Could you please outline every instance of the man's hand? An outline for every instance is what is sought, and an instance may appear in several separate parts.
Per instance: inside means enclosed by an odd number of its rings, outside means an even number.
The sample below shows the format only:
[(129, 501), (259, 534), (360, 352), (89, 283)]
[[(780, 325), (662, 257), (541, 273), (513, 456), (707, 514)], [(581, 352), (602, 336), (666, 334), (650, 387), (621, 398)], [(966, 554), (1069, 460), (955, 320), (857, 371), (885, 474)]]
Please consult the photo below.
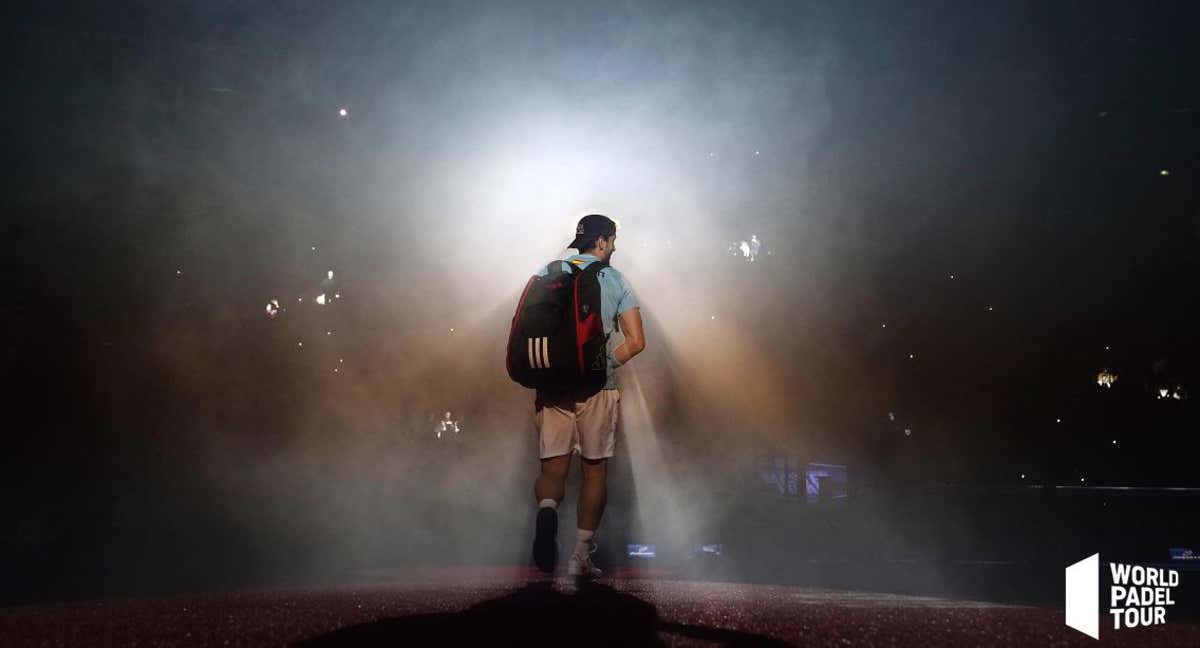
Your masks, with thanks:
[(614, 350), (614, 358), (618, 364), (622, 365), (645, 349), (645, 343), (642, 319), (640, 313), (640, 309), (635, 307), (620, 314), (619, 319), (620, 328), (623, 335), (623, 342)]

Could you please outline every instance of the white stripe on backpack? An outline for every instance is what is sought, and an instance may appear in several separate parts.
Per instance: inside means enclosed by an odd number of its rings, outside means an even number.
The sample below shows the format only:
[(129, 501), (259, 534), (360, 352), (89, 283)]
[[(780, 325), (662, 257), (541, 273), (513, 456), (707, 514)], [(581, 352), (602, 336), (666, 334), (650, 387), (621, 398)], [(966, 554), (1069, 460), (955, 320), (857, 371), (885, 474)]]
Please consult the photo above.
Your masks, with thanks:
[(529, 357), (529, 363), (531, 368), (540, 369), (548, 369), (550, 366), (548, 348), (548, 337), (541, 337), (539, 338), (527, 338), (527, 350)]

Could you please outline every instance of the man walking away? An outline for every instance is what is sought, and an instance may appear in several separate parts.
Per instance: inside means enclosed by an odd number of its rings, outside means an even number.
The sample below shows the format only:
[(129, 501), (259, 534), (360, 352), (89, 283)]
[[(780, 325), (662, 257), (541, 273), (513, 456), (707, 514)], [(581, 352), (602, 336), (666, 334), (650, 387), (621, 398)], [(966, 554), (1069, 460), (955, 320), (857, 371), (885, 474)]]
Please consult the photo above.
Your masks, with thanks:
[[(568, 575), (591, 578), (602, 575), (590, 558), (596, 547), (595, 535), (605, 507), (607, 462), (613, 455), (620, 394), (616, 388), (615, 371), (645, 348), (642, 320), (634, 294), (622, 274), (609, 265), (615, 250), (616, 224), (604, 215), (593, 214), (580, 219), (572, 245), (579, 253), (539, 271), (539, 278), (561, 271), (575, 280), (576, 324), (583, 329), (595, 317), (579, 294), (591, 273), (599, 287), (599, 306), (603, 329), (603, 347), (588, 368), (604, 369), (597, 379), (598, 390), (570, 386), (547, 385), (536, 388), (535, 417), (541, 467), (533, 489), (539, 506), (533, 551), (535, 564), (545, 573), (553, 573), (558, 560), (557, 507), (563, 497), (572, 452), (580, 453), (582, 481), (578, 502), (577, 541), (568, 562)], [(530, 342), (530, 354), (535, 365), (554, 364), (555, 353), (537, 354), (537, 344)], [(622, 343), (614, 346), (613, 331), (622, 332)], [(584, 343), (579, 341), (579, 358), (584, 358)]]

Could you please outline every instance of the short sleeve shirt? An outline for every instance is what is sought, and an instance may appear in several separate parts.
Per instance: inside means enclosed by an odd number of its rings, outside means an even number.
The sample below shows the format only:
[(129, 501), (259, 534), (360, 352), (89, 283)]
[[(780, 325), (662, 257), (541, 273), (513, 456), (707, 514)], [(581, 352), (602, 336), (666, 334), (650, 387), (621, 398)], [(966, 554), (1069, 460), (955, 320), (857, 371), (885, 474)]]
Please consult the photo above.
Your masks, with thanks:
[[(630, 284), (618, 270), (610, 266), (598, 271), (597, 278), (601, 287), (602, 314), (604, 331), (608, 339), (607, 351), (609, 359), (605, 389), (616, 389), (615, 375), (616, 365), (613, 357), (613, 353), (617, 345), (612, 334), (618, 329), (617, 322), (621, 314), (638, 306)], [(569, 257), (561, 262), (564, 271), (569, 272), (568, 263), (581, 270), (599, 259), (592, 254), (577, 254)], [(544, 265), (538, 272), (538, 276), (544, 276), (549, 272)]]

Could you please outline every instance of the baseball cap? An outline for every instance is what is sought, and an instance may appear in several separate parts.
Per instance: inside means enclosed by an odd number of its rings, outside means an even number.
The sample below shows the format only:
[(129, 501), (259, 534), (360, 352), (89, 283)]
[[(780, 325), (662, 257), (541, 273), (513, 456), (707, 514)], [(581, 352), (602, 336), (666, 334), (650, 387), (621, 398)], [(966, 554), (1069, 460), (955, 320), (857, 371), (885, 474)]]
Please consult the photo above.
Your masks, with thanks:
[(589, 214), (580, 219), (576, 228), (575, 238), (568, 247), (582, 250), (582, 246), (592, 242), (596, 237), (603, 236), (607, 237), (615, 235), (617, 230), (616, 222), (603, 215), (597, 214)]

